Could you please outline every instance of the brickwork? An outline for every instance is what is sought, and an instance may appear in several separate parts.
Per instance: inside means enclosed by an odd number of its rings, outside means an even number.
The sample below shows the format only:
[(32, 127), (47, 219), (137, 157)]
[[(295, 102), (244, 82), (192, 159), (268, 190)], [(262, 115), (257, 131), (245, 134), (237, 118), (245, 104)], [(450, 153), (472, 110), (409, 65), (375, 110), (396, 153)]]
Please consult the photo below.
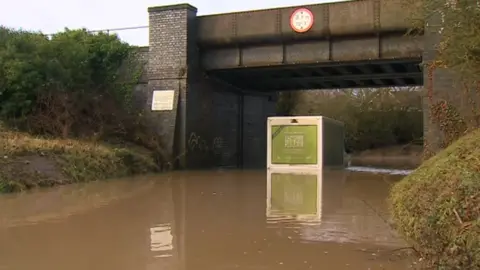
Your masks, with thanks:
[(152, 97), (153, 90), (175, 90), (174, 108), (172, 111), (152, 112), (152, 123), (156, 122), (157, 131), (161, 136), (166, 154), (177, 162), (179, 166), (185, 167), (186, 133), (186, 97), (187, 93), (188, 39), (188, 28), (194, 26), (189, 21), (189, 17), (196, 16), (196, 9), (188, 5), (183, 4), (174, 6), (149, 8), (149, 44), (148, 75), (148, 97), (147, 106), (151, 107)]

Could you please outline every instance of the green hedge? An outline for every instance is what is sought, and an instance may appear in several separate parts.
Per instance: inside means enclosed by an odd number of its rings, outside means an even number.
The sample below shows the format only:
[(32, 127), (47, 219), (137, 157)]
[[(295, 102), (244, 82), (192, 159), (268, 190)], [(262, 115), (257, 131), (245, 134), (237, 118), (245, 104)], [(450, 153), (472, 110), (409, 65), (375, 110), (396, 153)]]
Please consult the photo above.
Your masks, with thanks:
[(140, 63), (135, 59), (135, 48), (121, 41), (117, 36), (104, 33), (90, 33), (84, 29), (76, 30), (66, 30), (49, 37), (41, 33), (21, 31), (0, 27), (0, 120), (37, 133), (65, 137), (90, 135), (107, 132), (122, 128), (122, 120), (132, 107), (131, 101), (133, 90), (141, 71)]

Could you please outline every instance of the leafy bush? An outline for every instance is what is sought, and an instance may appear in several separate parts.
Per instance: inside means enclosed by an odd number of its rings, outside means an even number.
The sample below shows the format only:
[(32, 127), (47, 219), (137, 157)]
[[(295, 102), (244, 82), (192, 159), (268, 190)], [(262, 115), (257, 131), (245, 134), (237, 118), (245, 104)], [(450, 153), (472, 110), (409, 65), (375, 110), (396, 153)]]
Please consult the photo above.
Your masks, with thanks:
[(480, 186), (480, 128), (463, 137), (435, 156), (423, 163), (417, 170), (395, 185), (391, 191), (390, 202), (394, 220), (400, 232), (413, 243), (417, 250), (435, 266), (439, 269), (480, 269), (480, 198), (479, 194)]
[(0, 117), (7, 122), (36, 133), (58, 136), (65, 138), (73, 136), (91, 136), (115, 131), (122, 128), (123, 118), (130, 112), (133, 87), (141, 71), (141, 63), (135, 61), (135, 48), (119, 40), (117, 36), (104, 33), (93, 34), (83, 30), (66, 30), (49, 37), (42, 34), (0, 28), (0, 104)]
[(162, 152), (161, 146), (156, 134), (149, 125), (144, 109), (144, 104), (135, 104), (133, 97), (134, 87), (142, 74), (144, 64), (137, 55), (137, 49), (123, 42), (115, 35), (104, 33), (90, 33), (84, 29), (76, 30), (66, 30), (49, 37), (40, 33), (20, 31), (0, 27), (0, 119), (12, 127), (38, 135), (65, 138), (82, 138), (136, 143), (158, 152)]

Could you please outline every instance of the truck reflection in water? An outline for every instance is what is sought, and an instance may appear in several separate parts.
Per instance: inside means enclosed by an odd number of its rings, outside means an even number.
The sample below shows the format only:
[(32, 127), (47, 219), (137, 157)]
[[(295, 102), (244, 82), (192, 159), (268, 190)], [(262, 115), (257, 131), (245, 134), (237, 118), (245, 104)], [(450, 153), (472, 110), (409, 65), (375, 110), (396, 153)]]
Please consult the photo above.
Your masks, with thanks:
[(322, 173), (315, 170), (291, 172), (269, 171), (267, 174), (267, 223), (274, 224), (281, 222), (295, 221), (302, 224), (316, 224), (321, 221), (322, 215)]
[(156, 226), (151, 228), (150, 229), (150, 242), (151, 240), (150, 250), (155, 253), (154, 257), (158, 258), (162, 258), (169, 257), (173, 256), (171, 251), (173, 250), (173, 236), (171, 230), (171, 224), (160, 224)]
[[(392, 236), (389, 231), (379, 228), (387, 225), (382, 219), (386, 209), (374, 209), (368, 203), (373, 197), (361, 195), (368, 193), (363, 190), (372, 184), (365, 182), (361, 185), (356, 185), (357, 180), (347, 184), (351, 170), (325, 170), (321, 171), (315, 170), (309, 171), (305, 170), (277, 171), (267, 172), (267, 192), (266, 213), (268, 227), (279, 232), (286, 232), (282, 229), (295, 229), (298, 233), (299, 241), (314, 242), (361, 243), (373, 239), (380, 242), (388, 243)], [(363, 168), (355, 168), (355, 172), (361, 172)], [(396, 245), (394, 240), (391, 244)]]

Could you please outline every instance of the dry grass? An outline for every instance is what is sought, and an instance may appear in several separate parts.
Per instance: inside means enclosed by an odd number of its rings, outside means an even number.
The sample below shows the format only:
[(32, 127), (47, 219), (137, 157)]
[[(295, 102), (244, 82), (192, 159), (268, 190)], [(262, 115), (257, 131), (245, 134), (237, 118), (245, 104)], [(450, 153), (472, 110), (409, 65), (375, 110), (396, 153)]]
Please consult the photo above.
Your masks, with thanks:
[(36, 187), (50, 186), (61, 184), (107, 179), (157, 171), (158, 167), (148, 152), (142, 152), (123, 147), (114, 147), (86, 141), (53, 139), (34, 137), (28, 134), (9, 131), (0, 127), (0, 191), (7, 192), (24, 190)]
[(438, 269), (480, 269), (480, 129), (461, 138), (446, 149), (425, 162), (413, 173), (395, 185), (391, 192), (390, 200), (393, 217), (397, 227), (414, 245), (421, 254), (430, 261), (431, 265)]

